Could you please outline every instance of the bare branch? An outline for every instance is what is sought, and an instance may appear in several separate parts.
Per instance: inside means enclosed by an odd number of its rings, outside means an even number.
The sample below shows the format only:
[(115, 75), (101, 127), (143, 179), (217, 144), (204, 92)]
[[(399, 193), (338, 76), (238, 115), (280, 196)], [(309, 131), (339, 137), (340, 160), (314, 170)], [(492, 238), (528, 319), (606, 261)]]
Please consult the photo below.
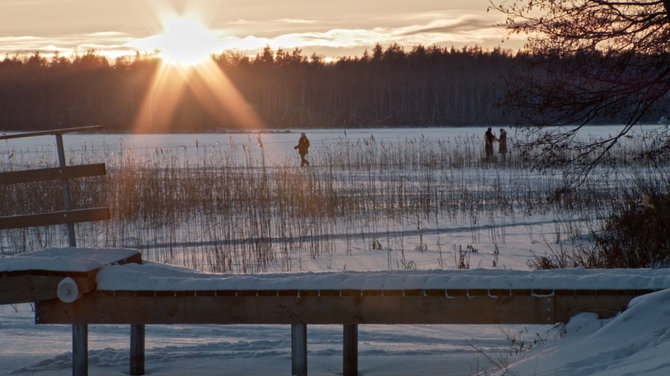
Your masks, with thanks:
[[(541, 153), (537, 166), (546, 168), (559, 166), (572, 169), (579, 176), (584, 176), (604, 161), (609, 150), (637, 124), (651, 113), (662, 108), (667, 112), (670, 101), (670, 0), (637, 1), (587, 0), (524, 0), (500, 1), (492, 0), (490, 8), (501, 12), (508, 17), (504, 27), (511, 33), (523, 33), (528, 35), (528, 41), (524, 52), (527, 56), (525, 69), (521, 69), (509, 80), (511, 88), (503, 105), (520, 120), (519, 125), (535, 127), (535, 138), (525, 146), (528, 156)], [(609, 138), (585, 145), (575, 140), (576, 131), (593, 121), (602, 122), (622, 116), (627, 119), (620, 132)], [(655, 143), (645, 154), (658, 160), (668, 154), (669, 141)], [(563, 125), (547, 133), (546, 126)]]

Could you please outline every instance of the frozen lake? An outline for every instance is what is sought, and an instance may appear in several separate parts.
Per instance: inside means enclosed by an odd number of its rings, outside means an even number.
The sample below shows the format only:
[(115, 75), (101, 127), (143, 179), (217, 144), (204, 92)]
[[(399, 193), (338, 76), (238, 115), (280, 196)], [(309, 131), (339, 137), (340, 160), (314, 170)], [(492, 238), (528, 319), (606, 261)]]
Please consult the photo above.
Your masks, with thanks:
[[(454, 147), (466, 140), (480, 143), (483, 152), (483, 140), (486, 127), (460, 127), (458, 128), (391, 128), (276, 130), (201, 134), (64, 134), (64, 142), (66, 154), (75, 161), (83, 156), (96, 154), (104, 157), (106, 163), (113, 165), (120, 158), (131, 150), (134, 158), (154, 158), (157, 151), (173, 151), (181, 158), (200, 158), (203, 150), (210, 153), (232, 151), (241, 154), (238, 161), (242, 164), (246, 162), (245, 155), (250, 155), (254, 161), (259, 161), (263, 151), (268, 165), (274, 165), (288, 161), (300, 161), (294, 149), (302, 132), (306, 133), (311, 143), (310, 154), (317, 155), (323, 148), (336, 146), (342, 143), (353, 143), (373, 139), (380, 143), (400, 143), (423, 138), (435, 141), (442, 141)], [(11, 168), (19, 164), (33, 162), (36, 155), (44, 159), (44, 163), (57, 163), (55, 156), (55, 136), (32, 137), (0, 141), (0, 167)], [(614, 135), (621, 130), (621, 126), (587, 126), (579, 133), (584, 137), (605, 137)], [(667, 126), (638, 126), (630, 132), (633, 136), (654, 130), (667, 130)], [(516, 128), (505, 128), (508, 132), (508, 139), (511, 144), (524, 136)], [(493, 128), (494, 135), (498, 135), (499, 129)]]

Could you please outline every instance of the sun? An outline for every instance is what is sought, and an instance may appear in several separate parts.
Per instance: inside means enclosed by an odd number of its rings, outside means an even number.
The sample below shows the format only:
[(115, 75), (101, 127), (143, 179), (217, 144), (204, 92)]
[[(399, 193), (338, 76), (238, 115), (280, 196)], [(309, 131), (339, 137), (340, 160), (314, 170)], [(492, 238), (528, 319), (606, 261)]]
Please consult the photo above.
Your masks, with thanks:
[(202, 23), (195, 19), (184, 17), (167, 19), (163, 22), (164, 32), (154, 37), (153, 44), (155, 49), (159, 50), (160, 57), (167, 63), (184, 66), (191, 66), (207, 60), (217, 51), (217, 38), (214, 32), (206, 28)]
[(137, 133), (167, 131), (178, 122), (182, 122), (179, 127), (187, 126), (180, 117), (180, 109), (184, 108), (185, 95), (190, 95), (206, 110), (211, 118), (223, 124), (233, 124), (251, 129), (264, 129), (266, 125), (212, 57), (215, 53), (223, 51), (224, 45), (215, 32), (207, 28), (195, 10), (189, 10), (187, 14), (177, 14), (169, 9), (157, 9), (157, 15), (163, 29), (156, 34), (132, 41), (129, 45), (141, 51), (154, 51), (163, 62), (157, 66), (139, 110), (135, 117), (134, 128)]

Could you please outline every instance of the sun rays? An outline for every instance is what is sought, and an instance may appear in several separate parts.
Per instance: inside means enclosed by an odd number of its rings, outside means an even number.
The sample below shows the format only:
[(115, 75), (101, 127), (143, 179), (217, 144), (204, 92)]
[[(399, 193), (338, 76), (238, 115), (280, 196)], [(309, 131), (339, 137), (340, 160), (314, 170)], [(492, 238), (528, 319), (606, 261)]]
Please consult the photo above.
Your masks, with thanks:
[(136, 133), (143, 133), (168, 131), (172, 121), (172, 117), (183, 95), (186, 85), (186, 81), (183, 72), (179, 71), (176, 67), (165, 64), (161, 64), (160, 68), (157, 69), (140, 108), (133, 127)]
[(201, 104), (206, 108), (209, 114), (217, 119), (222, 120), (223, 116), (231, 117), (234, 122), (246, 128), (253, 129), (261, 129), (265, 128), (265, 124), (255, 112), (250, 105), (239, 92), (233, 84), (219, 68), (212, 59), (194, 67), (192, 79), (187, 81), (190, 88), (191, 88)]
[[(201, 106), (207, 110), (208, 115), (219, 123), (234, 124), (245, 129), (262, 129), (266, 126), (233, 84), (219, 68), (211, 56), (216, 52), (217, 39), (214, 33), (206, 28), (200, 21), (192, 17), (178, 17), (170, 16), (163, 21), (163, 33), (145, 39), (142, 43), (156, 49), (162, 62), (153, 77), (135, 121), (134, 128), (136, 133), (169, 131), (175, 120), (175, 114), (188, 90)], [(184, 128), (183, 123), (179, 128)]]

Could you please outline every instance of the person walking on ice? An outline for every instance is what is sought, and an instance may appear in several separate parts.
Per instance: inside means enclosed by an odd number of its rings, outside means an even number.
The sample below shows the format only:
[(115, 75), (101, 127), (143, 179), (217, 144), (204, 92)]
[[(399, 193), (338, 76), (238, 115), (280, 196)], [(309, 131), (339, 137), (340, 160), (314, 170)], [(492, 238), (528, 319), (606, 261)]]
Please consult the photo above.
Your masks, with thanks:
[(493, 142), (497, 140), (496, 139), (492, 132), (492, 130), (489, 126), (485, 134), (485, 162), (490, 162), (493, 158)]
[(306, 136), (306, 133), (303, 132), (298, 142), (298, 145), (295, 146), (294, 149), (297, 149), (301, 158), (301, 167), (305, 166), (309, 166), (309, 161), (306, 160), (306, 156), (308, 153), (308, 149), (310, 145), (309, 141)]
[(507, 147), (507, 133), (504, 129), (500, 128), (500, 134), (498, 139), (499, 145), (499, 153), (503, 162), (506, 161)]

